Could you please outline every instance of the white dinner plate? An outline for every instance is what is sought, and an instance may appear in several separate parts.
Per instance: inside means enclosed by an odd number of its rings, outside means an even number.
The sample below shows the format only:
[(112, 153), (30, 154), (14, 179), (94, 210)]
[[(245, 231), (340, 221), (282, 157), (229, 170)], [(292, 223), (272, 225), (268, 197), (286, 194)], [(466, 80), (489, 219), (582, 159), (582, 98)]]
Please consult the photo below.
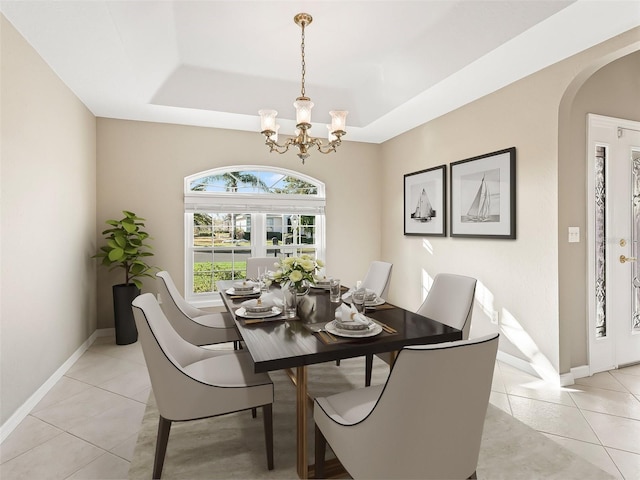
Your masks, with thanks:
[(335, 321), (326, 323), (325, 327), (328, 332), (338, 336), (352, 338), (363, 338), (375, 336), (382, 332), (382, 327), (376, 323), (372, 323), (372, 326), (365, 330), (344, 330), (339, 328), (335, 325)]
[(229, 295), (246, 297), (256, 295), (261, 293), (260, 288), (258, 287), (254, 287), (252, 291), (242, 292), (236, 292), (234, 288), (231, 288), (227, 289), (225, 293)]
[[(386, 303), (386, 301), (380, 297), (376, 297), (376, 299), (372, 301), (366, 301), (364, 306), (373, 307), (382, 305)], [(349, 291), (342, 295), (342, 300), (346, 302), (347, 303), (352, 303), (351, 300), (351, 292)]]
[(277, 316), (282, 313), (282, 309), (274, 306), (271, 311), (265, 312), (247, 312), (245, 308), (241, 307), (235, 311), (235, 314), (240, 317), (247, 318), (268, 318)]

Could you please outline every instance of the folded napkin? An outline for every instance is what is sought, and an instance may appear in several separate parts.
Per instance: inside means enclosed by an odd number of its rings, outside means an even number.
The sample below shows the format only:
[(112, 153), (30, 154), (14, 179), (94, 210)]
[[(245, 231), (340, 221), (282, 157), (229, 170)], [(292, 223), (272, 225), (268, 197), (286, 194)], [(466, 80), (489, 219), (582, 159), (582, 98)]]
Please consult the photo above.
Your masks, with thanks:
[(357, 311), (354, 305), (349, 306), (345, 304), (341, 304), (336, 310), (335, 315), (336, 320), (342, 324), (361, 324), (366, 326), (370, 326), (370, 321), (364, 314), (357, 312)]
[(254, 287), (258, 285), (256, 283), (249, 280), (246, 280), (242, 281), (234, 282), (233, 286), (234, 290), (250, 290), (254, 288)]
[(241, 303), (242, 307), (251, 309), (262, 308), (266, 309), (264, 310), (270, 309), (274, 306), (282, 306), (282, 300), (272, 293), (267, 293), (256, 299), (247, 300)]

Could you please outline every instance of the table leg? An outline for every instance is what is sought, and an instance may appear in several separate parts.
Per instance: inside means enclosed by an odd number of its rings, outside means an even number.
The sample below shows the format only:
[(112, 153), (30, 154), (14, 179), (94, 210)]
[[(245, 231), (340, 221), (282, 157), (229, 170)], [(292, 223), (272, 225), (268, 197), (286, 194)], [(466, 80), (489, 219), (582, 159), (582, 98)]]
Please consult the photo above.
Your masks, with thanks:
[(296, 368), (296, 395), (297, 417), (297, 470), (299, 478), (304, 479), (308, 478), (307, 434), (307, 373), (306, 366), (301, 366)]

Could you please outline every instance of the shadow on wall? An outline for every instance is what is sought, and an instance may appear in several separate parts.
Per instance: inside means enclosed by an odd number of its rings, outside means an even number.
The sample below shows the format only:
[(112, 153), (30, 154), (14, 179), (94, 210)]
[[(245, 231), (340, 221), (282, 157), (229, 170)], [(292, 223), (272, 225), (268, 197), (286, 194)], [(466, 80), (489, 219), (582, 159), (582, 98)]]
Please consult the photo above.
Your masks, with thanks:
[[(495, 325), (505, 339), (521, 352), (524, 359), (540, 378), (547, 382), (559, 385), (559, 375), (549, 360), (540, 350), (535, 342), (516, 318), (506, 309), (496, 310), (494, 304), (494, 295), (479, 279), (476, 286), (474, 308), (477, 306), (490, 323)], [(421, 289), (423, 302), (433, 284), (433, 278), (423, 268)], [(479, 335), (474, 335), (474, 323), (478, 331), (477, 320), (471, 324), (471, 337)], [(431, 244), (425, 240), (425, 244)], [(425, 245), (426, 250), (430, 249)]]

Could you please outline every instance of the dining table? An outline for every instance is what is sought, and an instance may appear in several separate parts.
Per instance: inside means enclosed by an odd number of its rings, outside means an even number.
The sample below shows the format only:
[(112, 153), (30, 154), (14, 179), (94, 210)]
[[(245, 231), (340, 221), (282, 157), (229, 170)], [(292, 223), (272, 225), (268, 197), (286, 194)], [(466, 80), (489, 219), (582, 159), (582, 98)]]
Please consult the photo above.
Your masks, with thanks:
[[(355, 338), (337, 335), (326, 332), (327, 324), (334, 320), (336, 310), (348, 297), (348, 292), (341, 302), (331, 302), (328, 288), (311, 288), (308, 293), (298, 298), (296, 316), (292, 318), (286, 317), (276, 308), (263, 318), (246, 318), (242, 316), (242, 303), (252, 296), (234, 295), (234, 280), (222, 280), (216, 284), (226, 309), (232, 315), (243, 342), (253, 361), (255, 373), (284, 370), (296, 386), (296, 453), (297, 473), (300, 478), (313, 478), (314, 466), (309, 464), (307, 445), (309, 394), (307, 390), (307, 366), (327, 362), (338, 362), (344, 359), (364, 356), (371, 363), (374, 354), (394, 354), (406, 346), (456, 341), (462, 339), (462, 331), (382, 300), (375, 301), (365, 312), (366, 316), (378, 326), (375, 331), (381, 330), (377, 335)], [(340, 472), (341, 464), (336, 460), (325, 465), (325, 475)], [(280, 286), (274, 282), (269, 289), (270, 297), (283, 298)], [(256, 292), (253, 299), (261, 294)]]

